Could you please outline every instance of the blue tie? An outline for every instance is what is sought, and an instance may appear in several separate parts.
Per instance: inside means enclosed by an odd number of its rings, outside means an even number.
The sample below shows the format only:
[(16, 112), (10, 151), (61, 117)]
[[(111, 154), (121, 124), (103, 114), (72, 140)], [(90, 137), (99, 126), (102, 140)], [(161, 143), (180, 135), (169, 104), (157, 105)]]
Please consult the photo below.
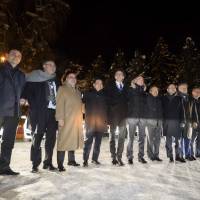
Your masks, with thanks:
[(119, 85), (119, 90), (122, 91), (123, 87), (121, 83)]

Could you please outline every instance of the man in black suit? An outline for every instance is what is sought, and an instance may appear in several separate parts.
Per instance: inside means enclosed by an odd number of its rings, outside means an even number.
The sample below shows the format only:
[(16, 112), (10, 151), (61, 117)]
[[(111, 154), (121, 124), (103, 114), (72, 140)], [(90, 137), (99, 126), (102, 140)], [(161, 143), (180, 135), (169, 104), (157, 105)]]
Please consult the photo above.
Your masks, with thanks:
[(43, 169), (56, 170), (52, 163), (53, 150), (55, 145), (56, 139), (57, 123), (55, 118), (56, 100), (56, 95), (58, 87), (58, 82), (56, 78), (56, 66), (54, 62), (50, 60), (43, 63), (43, 70), (35, 70), (26, 76), (27, 82), (24, 91), (22, 95), (24, 99), (27, 99), (30, 106), (30, 111), (29, 113), (33, 136), (31, 150), (32, 172), (34, 173), (38, 172), (38, 167), (41, 162), (41, 147), (40, 147), (43, 136), (46, 134), (45, 149), (45, 158), (43, 164)]
[[(108, 117), (110, 128), (110, 150), (112, 159), (112, 164), (114, 165), (119, 164), (119, 166), (123, 166), (124, 164), (122, 160), (122, 155), (124, 148), (124, 144), (126, 132), (126, 126), (127, 106), (127, 88), (123, 82), (125, 77), (124, 71), (120, 69), (118, 69), (117, 71), (116, 69), (114, 76), (115, 79), (112, 83), (108, 85), (106, 89), (108, 101)], [(119, 128), (118, 142), (118, 146), (116, 150), (115, 137), (115, 135), (117, 127)]]
[(11, 50), (8, 55), (8, 59), (7, 60), (0, 69), (0, 92), (1, 96), (0, 101), (0, 128), (3, 127), (3, 138), (2, 136), (3, 141), (1, 145), (0, 164), (0, 175), (17, 175), (20, 173), (15, 172), (9, 167), (12, 153), (12, 150), (14, 146), (15, 139), (17, 126), (19, 121), (20, 114), (20, 104), (24, 104), (25, 100), (20, 98), (23, 88), (25, 84), (25, 77), (24, 73), (20, 71), (18, 66), (21, 61), (22, 55), (18, 50)]

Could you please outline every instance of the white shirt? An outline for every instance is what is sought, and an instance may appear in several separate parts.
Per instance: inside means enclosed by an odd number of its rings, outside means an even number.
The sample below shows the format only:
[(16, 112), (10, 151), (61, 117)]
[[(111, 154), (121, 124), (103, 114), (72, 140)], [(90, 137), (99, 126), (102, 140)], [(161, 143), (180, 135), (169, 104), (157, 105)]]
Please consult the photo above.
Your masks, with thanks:
[[(52, 101), (49, 101), (49, 103), (48, 108), (52, 109), (56, 109), (56, 107), (57, 106), (53, 105)], [(54, 89), (55, 96), (56, 98), (56, 92), (57, 94), (56, 89), (56, 85), (54, 81), (53, 82), (52, 84), (54, 85), (50, 87)]]
[(121, 83), (117, 81), (116, 80), (116, 84), (119, 89), (120, 89), (120, 85), (121, 85), (123, 89), (124, 85), (121, 81)]

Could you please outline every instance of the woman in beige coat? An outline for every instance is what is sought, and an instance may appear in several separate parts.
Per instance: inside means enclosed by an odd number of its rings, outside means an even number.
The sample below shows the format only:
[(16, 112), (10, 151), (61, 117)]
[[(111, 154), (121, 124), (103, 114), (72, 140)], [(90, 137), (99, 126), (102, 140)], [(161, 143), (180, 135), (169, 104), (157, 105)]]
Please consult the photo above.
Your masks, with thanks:
[(79, 165), (75, 160), (75, 150), (83, 147), (83, 129), (82, 124), (83, 120), (82, 107), (81, 94), (77, 88), (76, 87), (76, 81), (77, 83), (76, 74), (73, 72), (68, 72), (66, 75), (66, 80), (63, 85), (59, 88), (57, 95), (56, 120), (58, 121), (59, 127), (59, 131), (57, 141), (57, 159), (59, 171), (65, 171), (63, 164), (64, 163), (65, 151), (68, 151), (68, 165), (76, 166), (80, 166)]

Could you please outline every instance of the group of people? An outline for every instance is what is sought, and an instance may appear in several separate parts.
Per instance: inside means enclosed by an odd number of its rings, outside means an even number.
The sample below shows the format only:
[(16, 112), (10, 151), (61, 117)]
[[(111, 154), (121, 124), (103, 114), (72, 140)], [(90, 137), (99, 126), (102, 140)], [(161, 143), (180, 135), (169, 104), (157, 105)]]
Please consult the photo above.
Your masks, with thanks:
[[(32, 172), (37, 173), (42, 160), (41, 142), (45, 133), (45, 157), (43, 163), (43, 169), (56, 170), (52, 162), (53, 152), (57, 138), (57, 165), (60, 172), (65, 171), (64, 162), (66, 150), (68, 154), (68, 165), (75, 166), (79, 166), (75, 158), (75, 150), (83, 147), (83, 166), (87, 167), (92, 144), (94, 143), (92, 159), (92, 163), (100, 166), (99, 158), (101, 143), (103, 135), (108, 129), (108, 124), (110, 127), (109, 137), (110, 145), (110, 151), (113, 165), (124, 166), (122, 158), (126, 135), (128, 140), (126, 153), (129, 164), (133, 164), (133, 149), (134, 139), (137, 131), (138, 137), (138, 161), (144, 164), (148, 162), (144, 158), (144, 151), (145, 141), (147, 137), (147, 155), (150, 160), (162, 162), (162, 160), (159, 156), (159, 148), (162, 135), (166, 136), (166, 146), (167, 156), (170, 162), (178, 161), (183, 162), (195, 160), (200, 156), (200, 87), (197, 86), (192, 88), (190, 96), (188, 93), (188, 87), (187, 83), (179, 83), (178, 86), (172, 83), (167, 86), (165, 95), (159, 95), (159, 88), (153, 84), (150, 88), (146, 87), (144, 79), (141, 75), (134, 77), (129, 86), (124, 82), (125, 78), (125, 72), (121, 69), (117, 69), (113, 75), (113, 79), (105, 87), (101, 77), (95, 77), (92, 85), (93, 89), (81, 93), (77, 87), (77, 74), (73, 71), (68, 71), (65, 75), (62, 83), (56, 78), (56, 65), (54, 61), (48, 60), (44, 62), (41, 70), (35, 70), (26, 75), (20, 71), (19, 66), (22, 56), (19, 50), (11, 50), (8, 55), (7, 61), (0, 67), (0, 125), (3, 129), (0, 158), (0, 175), (17, 175), (20, 173), (13, 171), (10, 167), (11, 156), (15, 141), (16, 131), (20, 116), (20, 106), (28, 104), (29, 110), (28, 116), (30, 120), (32, 133), (31, 157), (32, 165)], [(175, 142), (175, 157), (173, 157), (173, 142)], [(115, 135), (118, 128), (118, 136)], [(82, 133), (85, 128), (85, 134)]]

